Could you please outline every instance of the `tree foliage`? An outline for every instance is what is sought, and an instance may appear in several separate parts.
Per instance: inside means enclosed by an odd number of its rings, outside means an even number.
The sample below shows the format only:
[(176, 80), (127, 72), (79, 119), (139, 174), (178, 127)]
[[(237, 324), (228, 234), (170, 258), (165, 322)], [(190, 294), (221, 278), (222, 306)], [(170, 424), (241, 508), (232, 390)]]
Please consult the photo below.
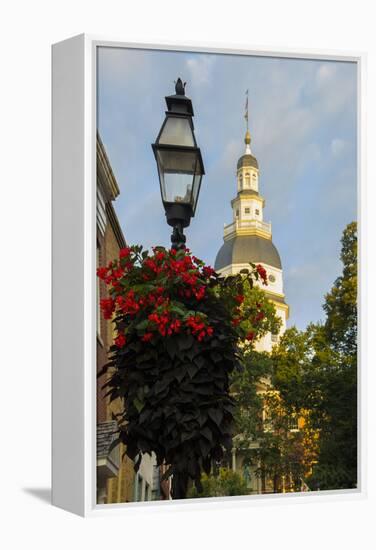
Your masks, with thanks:
[(343, 271), (341, 276), (337, 278), (331, 290), (325, 297), (324, 309), (327, 316), (325, 327), (328, 341), (333, 348), (344, 356), (355, 356), (357, 351), (357, 226), (356, 222), (352, 222), (345, 229), (341, 241), (342, 245), (341, 258), (343, 265)]
[(307, 409), (309, 413), (307, 421), (310, 427), (319, 434), (319, 449), (318, 458), (309, 481), (311, 488), (330, 489), (354, 488), (357, 482), (357, 290), (357, 232), (355, 223), (350, 223), (343, 232), (341, 257), (343, 264), (343, 271), (325, 298), (324, 308), (326, 319), (323, 325), (309, 325), (305, 331), (300, 332), (295, 328), (287, 330), (273, 354), (274, 369), (273, 382), (287, 406), (291, 410)]
[[(317, 438), (306, 419), (308, 412), (299, 404), (286, 402), (280, 393), (272, 387), (271, 381), (274, 365), (274, 356), (265, 352), (260, 353), (253, 350), (246, 353), (243, 370), (232, 374), (232, 386), (236, 405), (235, 412), (235, 423), (237, 435), (234, 439), (234, 446), (242, 453), (244, 463), (253, 466), (255, 472), (261, 479), (265, 489), (266, 480), (271, 480), (272, 486), (270, 490), (277, 492), (281, 490), (283, 477), (287, 479), (285, 487), (293, 485), (296, 489), (300, 483), (301, 478), (305, 478), (316, 455), (317, 447)], [(288, 384), (291, 378), (292, 386), (298, 387), (290, 368), (287, 375)], [(295, 429), (297, 425), (299, 419), (299, 430)]]
[(188, 493), (188, 497), (192, 498), (203, 497), (214, 497), (235, 496), (246, 495), (250, 493), (246, 482), (240, 474), (227, 468), (220, 468), (218, 474), (203, 474), (201, 478), (202, 488), (201, 493), (193, 486)]

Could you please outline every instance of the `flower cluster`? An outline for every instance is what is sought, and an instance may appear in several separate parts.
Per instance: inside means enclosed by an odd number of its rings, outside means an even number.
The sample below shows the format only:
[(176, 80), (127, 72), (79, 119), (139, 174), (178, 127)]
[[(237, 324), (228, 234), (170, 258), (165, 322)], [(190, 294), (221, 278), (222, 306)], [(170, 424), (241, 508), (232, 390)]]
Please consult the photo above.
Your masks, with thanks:
[(197, 337), (198, 341), (200, 341), (207, 335), (212, 337), (213, 332), (213, 328), (206, 325), (202, 317), (198, 315), (190, 315), (186, 321), (186, 326), (190, 328), (193, 335)]
[(257, 273), (261, 279), (264, 285), (266, 285), (268, 284), (267, 279), (267, 273), (264, 267), (259, 264), (257, 266), (256, 264), (256, 269)]
[(108, 320), (111, 319), (115, 310), (115, 302), (112, 298), (108, 298), (106, 299), (102, 299), (100, 302), (100, 306), (103, 313), (104, 319)]
[[(170, 336), (175, 333), (179, 333), (182, 325), (182, 322), (178, 319), (172, 319), (168, 311), (164, 310), (162, 314), (154, 313), (149, 314), (148, 319), (150, 323), (148, 325), (148, 329), (153, 331), (154, 327), (159, 333), (163, 337), (167, 335)], [(146, 332), (147, 336), (146, 340), (143, 336), (143, 341), (150, 341), (152, 338), (153, 332)]]
[[(118, 258), (112, 261), (105, 267), (98, 267), (97, 275), (108, 287), (109, 297), (101, 300), (100, 304), (105, 320), (114, 319), (118, 334), (114, 342), (118, 348), (122, 348), (135, 337), (145, 343), (155, 343), (158, 338), (170, 337), (180, 333), (191, 334), (199, 343), (214, 336), (215, 329), (210, 318), (210, 301), (214, 299), (226, 302), (230, 316), (230, 324), (243, 340), (252, 341), (254, 332), (249, 332), (249, 318), (252, 322), (252, 326), (262, 323), (265, 316), (260, 304), (252, 309), (252, 313), (245, 307), (243, 291), (238, 278), (236, 284), (226, 286), (213, 269), (191, 254), (188, 249), (178, 251), (155, 247), (152, 252), (142, 251), (142, 247), (134, 246), (121, 249)], [(252, 266), (252, 273), (248, 275), (248, 280), (261, 278), (266, 285), (266, 270), (260, 265)]]

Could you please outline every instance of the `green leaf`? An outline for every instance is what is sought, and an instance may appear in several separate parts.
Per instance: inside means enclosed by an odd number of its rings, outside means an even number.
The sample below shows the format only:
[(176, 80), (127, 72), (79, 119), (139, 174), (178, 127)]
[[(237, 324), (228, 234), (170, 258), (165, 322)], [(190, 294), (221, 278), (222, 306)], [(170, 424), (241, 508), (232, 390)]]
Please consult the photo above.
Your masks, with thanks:
[(194, 340), (193, 336), (188, 334), (183, 334), (185, 335), (181, 335), (178, 341), (178, 344), (180, 351), (184, 351), (189, 349), (193, 346), (194, 342)]
[(181, 366), (180, 367), (175, 369), (174, 372), (174, 373), (175, 378), (180, 384), (186, 374), (186, 370), (185, 367)]
[(222, 358), (221, 354), (216, 351), (213, 351), (210, 355), (214, 362), (217, 363), (222, 360)]
[(187, 366), (187, 370), (191, 379), (194, 377), (198, 370), (197, 366), (196, 366), (193, 364), (188, 364)]
[(204, 437), (210, 442), (212, 441), (213, 437), (212, 431), (207, 427), (207, 426), (203, 428), (200, 433)]
[(171, 359), (174, 359), (177, 353), (177, 349), (178, 343), (177, 345), (176, 337), (168, 337), (165, 339), (165, 343), (166, 349)]
[(205, 366), (206, 362), (204, 358), (200, 355), (199, 355), (195, 357), (194, 362), (199, 368), (203, 368)]
[(210, 418), (214, 421), (217, 426), (220, 426), (221, 422), (223, 418), (223, 414), (222, 410), (218, 407), (219, 408), (212, 408), (208, 410), (208, 414)]
[(136, 327), (137, 330), (142, 331), (146, 329), (148, 327), (149, 323), (148, 319), (146, 319), (137, 324)]
[(139, 413), (141, 412), (144, 407), (144, 403), (141, 401), (136, 397), (133, 401), (133, 405), (134, 405), (138, 412)]
[(186, 311), (184, 310), (180, 307), (174, 303), (172, 303), (170, 307), (170, 310), (174, 313), (175, 313), (184, 318), (185, 314), (186, 316)]

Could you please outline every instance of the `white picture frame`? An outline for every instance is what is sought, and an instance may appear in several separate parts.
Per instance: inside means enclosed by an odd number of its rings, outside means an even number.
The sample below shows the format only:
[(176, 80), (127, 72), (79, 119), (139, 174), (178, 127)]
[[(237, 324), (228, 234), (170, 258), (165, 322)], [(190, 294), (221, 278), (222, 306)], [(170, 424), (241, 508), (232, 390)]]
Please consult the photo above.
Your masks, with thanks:
[[(52, 45), (52, 157), (53, 273), (52, 420), (52, 501), (54, 505), (82, 516), (88, 516), (129, 511), (146, 505), (142, 503), (107, 505), (96, 505), (96, 371), (95, 367), (96, 321), (95, 236), (96, 218), (96, 52), (98, 47), (115, 47), (187, 51), (245, 55), (288, 57), (356, 62), (358, 67), (358, 211), (361, 259), (365, 245), (364, 218), (364, 119), (363, 106), (365, 70), (365, 53), (344, 54), (340, 52), (273, 50), (232, 47), (221, 44), (143, 44), (122, 42), (83, 34)], [(361, 263), (359, 273), (360, 277), (359, 314), (360, 324), (358, 374), (358, 489), (284, 495), (262, 495), (147, 503), (152, 509), (164, 506), (210, 507), (224, 505), (238, 506), (263, 505), (275, 499), (281, 504), (295, 502), (302, 498), (324, 501), (342, 498), (351, 499), (365, 498), (366, 492), (366, 451), (364, 438), (365, 406), (365, 365), (362, 352), (365, 348), (365, 334), (362, 328), (366, 319), (364, 267)]]

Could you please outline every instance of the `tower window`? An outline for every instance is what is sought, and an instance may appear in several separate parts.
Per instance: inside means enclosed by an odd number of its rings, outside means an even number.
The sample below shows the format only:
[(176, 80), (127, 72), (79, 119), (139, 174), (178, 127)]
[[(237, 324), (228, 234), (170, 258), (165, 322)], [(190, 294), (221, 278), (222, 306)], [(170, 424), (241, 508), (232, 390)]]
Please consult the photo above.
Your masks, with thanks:
[(236, 213), (236, 217), (239, 217), (239, 211), (237, 208)]
[(245, 176), (245, 179), (246, 187), (249, 187), (250, 185), (250, 176), (248, 172)]
[(256, 216), (260, 216), (258, 215), (260, 214), (259, 209), (255, 209), (255, 212)]
[(250, 214), (250, 208), (246, 207), (245, 210), (245, 214)]

